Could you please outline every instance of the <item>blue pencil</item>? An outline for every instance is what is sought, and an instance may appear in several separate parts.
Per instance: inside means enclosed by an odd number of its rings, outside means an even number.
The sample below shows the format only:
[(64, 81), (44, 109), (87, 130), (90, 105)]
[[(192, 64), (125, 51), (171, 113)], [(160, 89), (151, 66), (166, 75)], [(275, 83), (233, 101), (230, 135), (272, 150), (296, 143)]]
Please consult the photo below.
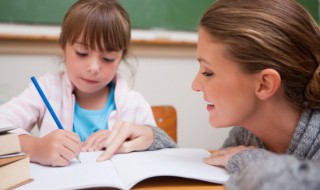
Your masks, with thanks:
[(32, 75), (31, 79), (36, 88), (45, 104), (50, 113), (59, 129), (64, 129), (62, 125), (56, 115), (50, 104), (42, 90), (35, 77), (33, 76)]
[[(54, 120), (59, 129), (64, 130), (64, 129), (58, 118), (55, 113), (46, 97), (37, 81), (35, 77), (33, 76), (32, 75), (31, 79), (34, 85), (39, 93), (39, 94), (44, 102), (46, 106)], [(79, 162), (81, 162), (79, 158), (79, 154), (76, 158)]]

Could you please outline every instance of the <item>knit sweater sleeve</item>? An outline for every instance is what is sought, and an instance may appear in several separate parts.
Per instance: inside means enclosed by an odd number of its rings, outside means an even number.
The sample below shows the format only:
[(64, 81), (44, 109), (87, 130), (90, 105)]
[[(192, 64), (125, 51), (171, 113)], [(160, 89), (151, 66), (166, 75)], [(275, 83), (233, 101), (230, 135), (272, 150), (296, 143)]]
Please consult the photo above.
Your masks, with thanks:
[(149, 126), (153, 129), (154, 135), (154, 141), (150, 147), (147, 150), (151, 151), (159, 149), (168, 148), (176, 148), (178, 147), (176, 143), (164, 132), (161, 128), (153, 126)]
[(245, 150), (238, 153), (229, 159), (226, 166), (226, 170), (231, 174), (238, 173), (246, 167), (247, 165), (256, 160), (263, 159), (271, 155), (272, 153), (266, 150), (262, 149), (247, 149), (249, 150)]
[(242, 162), (239, 157), (250, 158), (251, 162), (244, 168), (233, 174), (225, 185), (228, 190), (237, 190), (243, 189), (250, 190), (257, 189), (262, 190), (279, 189), (283, 190), (300, 189), (308, 189), (315, 190), (320, 188), (320, 182), (319, 178), (320, 172), (320, 161), (301, 161), (297, 159), (292, 156), (286, 155), (277, 155), (267, 151), (259, 149), (247, 150), (247, 153), (243, 153), (242, 155), (236, 155), (239, 156), (231, 162)]

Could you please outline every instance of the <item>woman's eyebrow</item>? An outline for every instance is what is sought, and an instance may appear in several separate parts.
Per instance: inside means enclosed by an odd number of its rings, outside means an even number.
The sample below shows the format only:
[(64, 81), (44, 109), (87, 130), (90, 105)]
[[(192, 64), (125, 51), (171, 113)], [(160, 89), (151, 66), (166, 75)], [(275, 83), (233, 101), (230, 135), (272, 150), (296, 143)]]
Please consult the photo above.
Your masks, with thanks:
[(202, 58), (197, 58), (198, 62), (208, 66), (212, 64), (209, 64), (209, 62)]

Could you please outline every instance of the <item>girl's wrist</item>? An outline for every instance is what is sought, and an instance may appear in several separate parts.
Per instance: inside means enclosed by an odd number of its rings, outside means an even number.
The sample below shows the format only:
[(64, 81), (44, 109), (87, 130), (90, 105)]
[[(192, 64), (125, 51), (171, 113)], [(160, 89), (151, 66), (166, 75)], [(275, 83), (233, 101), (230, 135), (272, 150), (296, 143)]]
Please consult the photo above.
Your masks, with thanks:
[(20, 144), (22, 152), (24, 152), (26, 154), (30, 155), (30, 161), (33, 162), (38, 162), (37, 155), (38, 155), (37, 151), (41, 148), (39, 146), (40, 142), (40, 138), (36, 137), (26, 134), (19, 136)]

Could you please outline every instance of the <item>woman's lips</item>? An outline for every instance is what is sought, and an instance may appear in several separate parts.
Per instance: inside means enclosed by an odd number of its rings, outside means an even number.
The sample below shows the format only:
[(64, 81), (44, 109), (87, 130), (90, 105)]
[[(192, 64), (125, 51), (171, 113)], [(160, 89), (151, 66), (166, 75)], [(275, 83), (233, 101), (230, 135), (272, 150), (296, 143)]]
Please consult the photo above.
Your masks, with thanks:
[(207, 110), (210, 111), (213, 109), (214, 109), (215, 106), (212, 104), (207, 104)]

